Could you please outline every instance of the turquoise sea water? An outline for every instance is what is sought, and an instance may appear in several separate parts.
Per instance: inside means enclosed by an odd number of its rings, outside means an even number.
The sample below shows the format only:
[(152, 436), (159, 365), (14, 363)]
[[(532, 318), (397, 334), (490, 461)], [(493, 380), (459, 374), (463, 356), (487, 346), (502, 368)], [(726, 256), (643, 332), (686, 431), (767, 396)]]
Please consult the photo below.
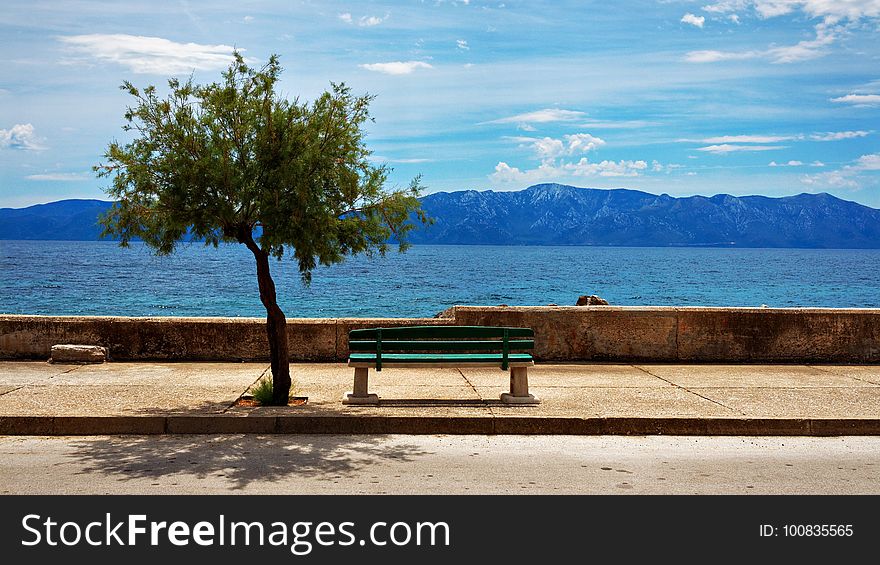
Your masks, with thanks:
[[(272, 262), (281, 306), (289, 317), (383, 316), (394, 317), (431, 316), (455, 304), (572, 305), (580, 294), (596, 294), (617, 305), (648, 305), (880, 307), (880, 250), (847, 250), (452, 246), (423, 246), (375, 259), (355, 258), (337, 266), (316, 269), (312, 286), (303, 287), (293, 261)], [(253, 257), (241, 246), (206, 248), (200, 244), (184, 246), (172, 256), (156, 257), (140, 243), (125, 250), (110, 242), (0, 241), (0, 313), (72, 315), (265, 316), (258, 294)]]

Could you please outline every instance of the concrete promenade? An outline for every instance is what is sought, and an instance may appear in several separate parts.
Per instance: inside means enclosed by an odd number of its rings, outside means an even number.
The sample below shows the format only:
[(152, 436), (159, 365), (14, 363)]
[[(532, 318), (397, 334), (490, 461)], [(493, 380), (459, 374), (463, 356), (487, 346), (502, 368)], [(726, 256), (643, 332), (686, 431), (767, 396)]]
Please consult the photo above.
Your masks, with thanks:
[(498, 369), (390, 369), (370, 373), (370, 390), (381, 396), (380, 406), (344, 406), (341, 401), (344, 392), (351, 389), (353, 371), (344, 364), (292, 364), (296, 396), (308, 396), (306, 405), (286, 407), (237, 407), (236, 400), (268, 370), (268, 363), (234, 363), (110, 362), (98, 365), (65, 365), (34, 361), (0, 361), (0, 435), (190, 434), (195, 433), (325, 433), (442, 434), (799, 435), (809, 436), (880, 435), (880, 366), (794, 365), (540, 364), (529, 370), (531, 390), (542, 402), (539, 406), (503, 406), (497, 397), (508, 388), (508, 374)]

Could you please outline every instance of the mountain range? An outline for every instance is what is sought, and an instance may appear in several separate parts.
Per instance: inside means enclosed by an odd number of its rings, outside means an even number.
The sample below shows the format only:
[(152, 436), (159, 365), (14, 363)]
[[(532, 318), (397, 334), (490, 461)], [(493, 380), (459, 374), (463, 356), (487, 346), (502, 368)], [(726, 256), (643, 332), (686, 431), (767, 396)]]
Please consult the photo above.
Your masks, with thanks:
[(475, 243), (498, 244), (633, 246), (725, 246), (748, 247), (861, 248), (880, 248), (880, 210), (836, 198), (828, 194), (807, 194), (778, 198), (730, 195), (675, 197), (624, 189), (588, 189), (556, 184), (540, 184), (518, 192), (464, 191), (431, 194), (423, 198), (423, 206), (429, 215), (438, 219), (431, 229), (417, 234), (412, 241), (426, 243), (465, 244)]
[[(422, 197), (423, 209), (436, 220), (430, 227), (414, 231), (411, 238), (414, 243), (449, 244), (647, 246), (797, 247), (802, 248), (880, 248), (880, 210), (825, 194), (804, 194), (778, 198), (730, 195), (675, 197), (625, 189), (589, 189), (557, 184), (539, 184), (517, 192), (472, 191), (438, 192)], [(101, 231), (95, 224), (97, 216), (109, 208), (112, 203), (98, 200), (66, 200), (20, 209), (0, 208), (0, 239), (55, 240), (95, 240)]]
[(70, 199), (17, 209), (13, 208), (0, 208), (0, 240), (98, 240), (102, 229), (95, 224), (98, 216), (110, 208), (113, 202), (97, 200)]

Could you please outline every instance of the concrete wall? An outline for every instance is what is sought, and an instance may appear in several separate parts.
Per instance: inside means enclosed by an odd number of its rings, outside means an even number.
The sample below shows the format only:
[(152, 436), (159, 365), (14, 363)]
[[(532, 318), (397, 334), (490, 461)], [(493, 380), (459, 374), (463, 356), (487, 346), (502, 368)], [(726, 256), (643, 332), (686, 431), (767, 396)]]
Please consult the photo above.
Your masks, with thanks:
[[(436, 324), (527, 326), (536, 332), (536, 358), (540, 361), (778, 362), (880, 363), (880, 309), (778, 309), (756, 308), (631, 307), (482, 307), (456, 306), (450, 319), (289, 319), (288, 324), (291, 358), (297, 361), (344, 361), (347, 355), (347, 334), (352, 328)], [(52, 344), (86, 344), (107, 346), (112, 360), (266, 360), (268, 350), (263, 319), (245, 318), (167, 318), (63, 317), (0, 315), (0, 359), (47, 359)]]
[[(268, 346), (264, 319), (254, 318), (89, 317), (0, 315), (0, 359), (47, 359), (50, 355), (51, 346), (57, 344), (82, 344), (107, 346), (111, 360), (140, 360), (257, 361), (268, 360)], [(433, 319), (288, 319), (289, 348), (292, 360), (305, 361), (335, 361), (347, 357), (347, 332), (351, 329), (376, 326), (386, 327), (407, 324), (434, 324), (443, 322)]]
[(536, 358), (555, 361), (573, 360), (703, 362), (809, 362), (880, 363), (880, 309), (806, 309), (594, 306), (585, 307), (455, 307), (455, 323), (461, 325), (504, 325), (532, 327), (536, 333)]

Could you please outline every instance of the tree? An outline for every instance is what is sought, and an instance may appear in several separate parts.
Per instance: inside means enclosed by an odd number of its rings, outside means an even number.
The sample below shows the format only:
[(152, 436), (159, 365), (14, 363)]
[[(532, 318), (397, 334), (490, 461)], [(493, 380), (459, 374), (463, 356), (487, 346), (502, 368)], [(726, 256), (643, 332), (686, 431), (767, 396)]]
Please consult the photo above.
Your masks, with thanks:
[(267, 312), (267, 332), (273, 380), (273, 404), (286, 406), (291, 386), (286, 318), (277, 302), (276, 287), (270, 272), (270, 259), (291, 255), (297, 261), (303, 284), (308, 284), (317, 265), (332, 265), (353, 254), (384, 255), (392, 237), (404, 252), (413, 214), (422, 223), (428, 222), (418, 200), (420, 187), (418, 177), (406, 188), (385, 191), (388, 169), (371, 164), (362, 126), (369, 118), (370, 95), (356, 96), (343, 84), (335, 84), (311, 103), (287, 100), (274, 91), (282, 68), (274, 54), (261, 69), (250, 68), (238, 52), (220, 82), (200, 86), (170, 78), (168, 96), (161, 98), (153, 85), (140, 90), (127, 81), (120, 87), (137, 100), (126, 112), (124, 130), (134, 133), (134, 140), (125, 144), (110, 142), (104, 162), (94, 167), (99, 177), (112, 178), (112, 185), (104, 189), (116, 202), (102, 219), (103, 235), (118, 237), (123, 247), (138, 237), (159, 254), (171, 254), (181, 240), (203, 239), (208, 246), (234, 242), (245, 245), (255, 258), (260, 299)]

